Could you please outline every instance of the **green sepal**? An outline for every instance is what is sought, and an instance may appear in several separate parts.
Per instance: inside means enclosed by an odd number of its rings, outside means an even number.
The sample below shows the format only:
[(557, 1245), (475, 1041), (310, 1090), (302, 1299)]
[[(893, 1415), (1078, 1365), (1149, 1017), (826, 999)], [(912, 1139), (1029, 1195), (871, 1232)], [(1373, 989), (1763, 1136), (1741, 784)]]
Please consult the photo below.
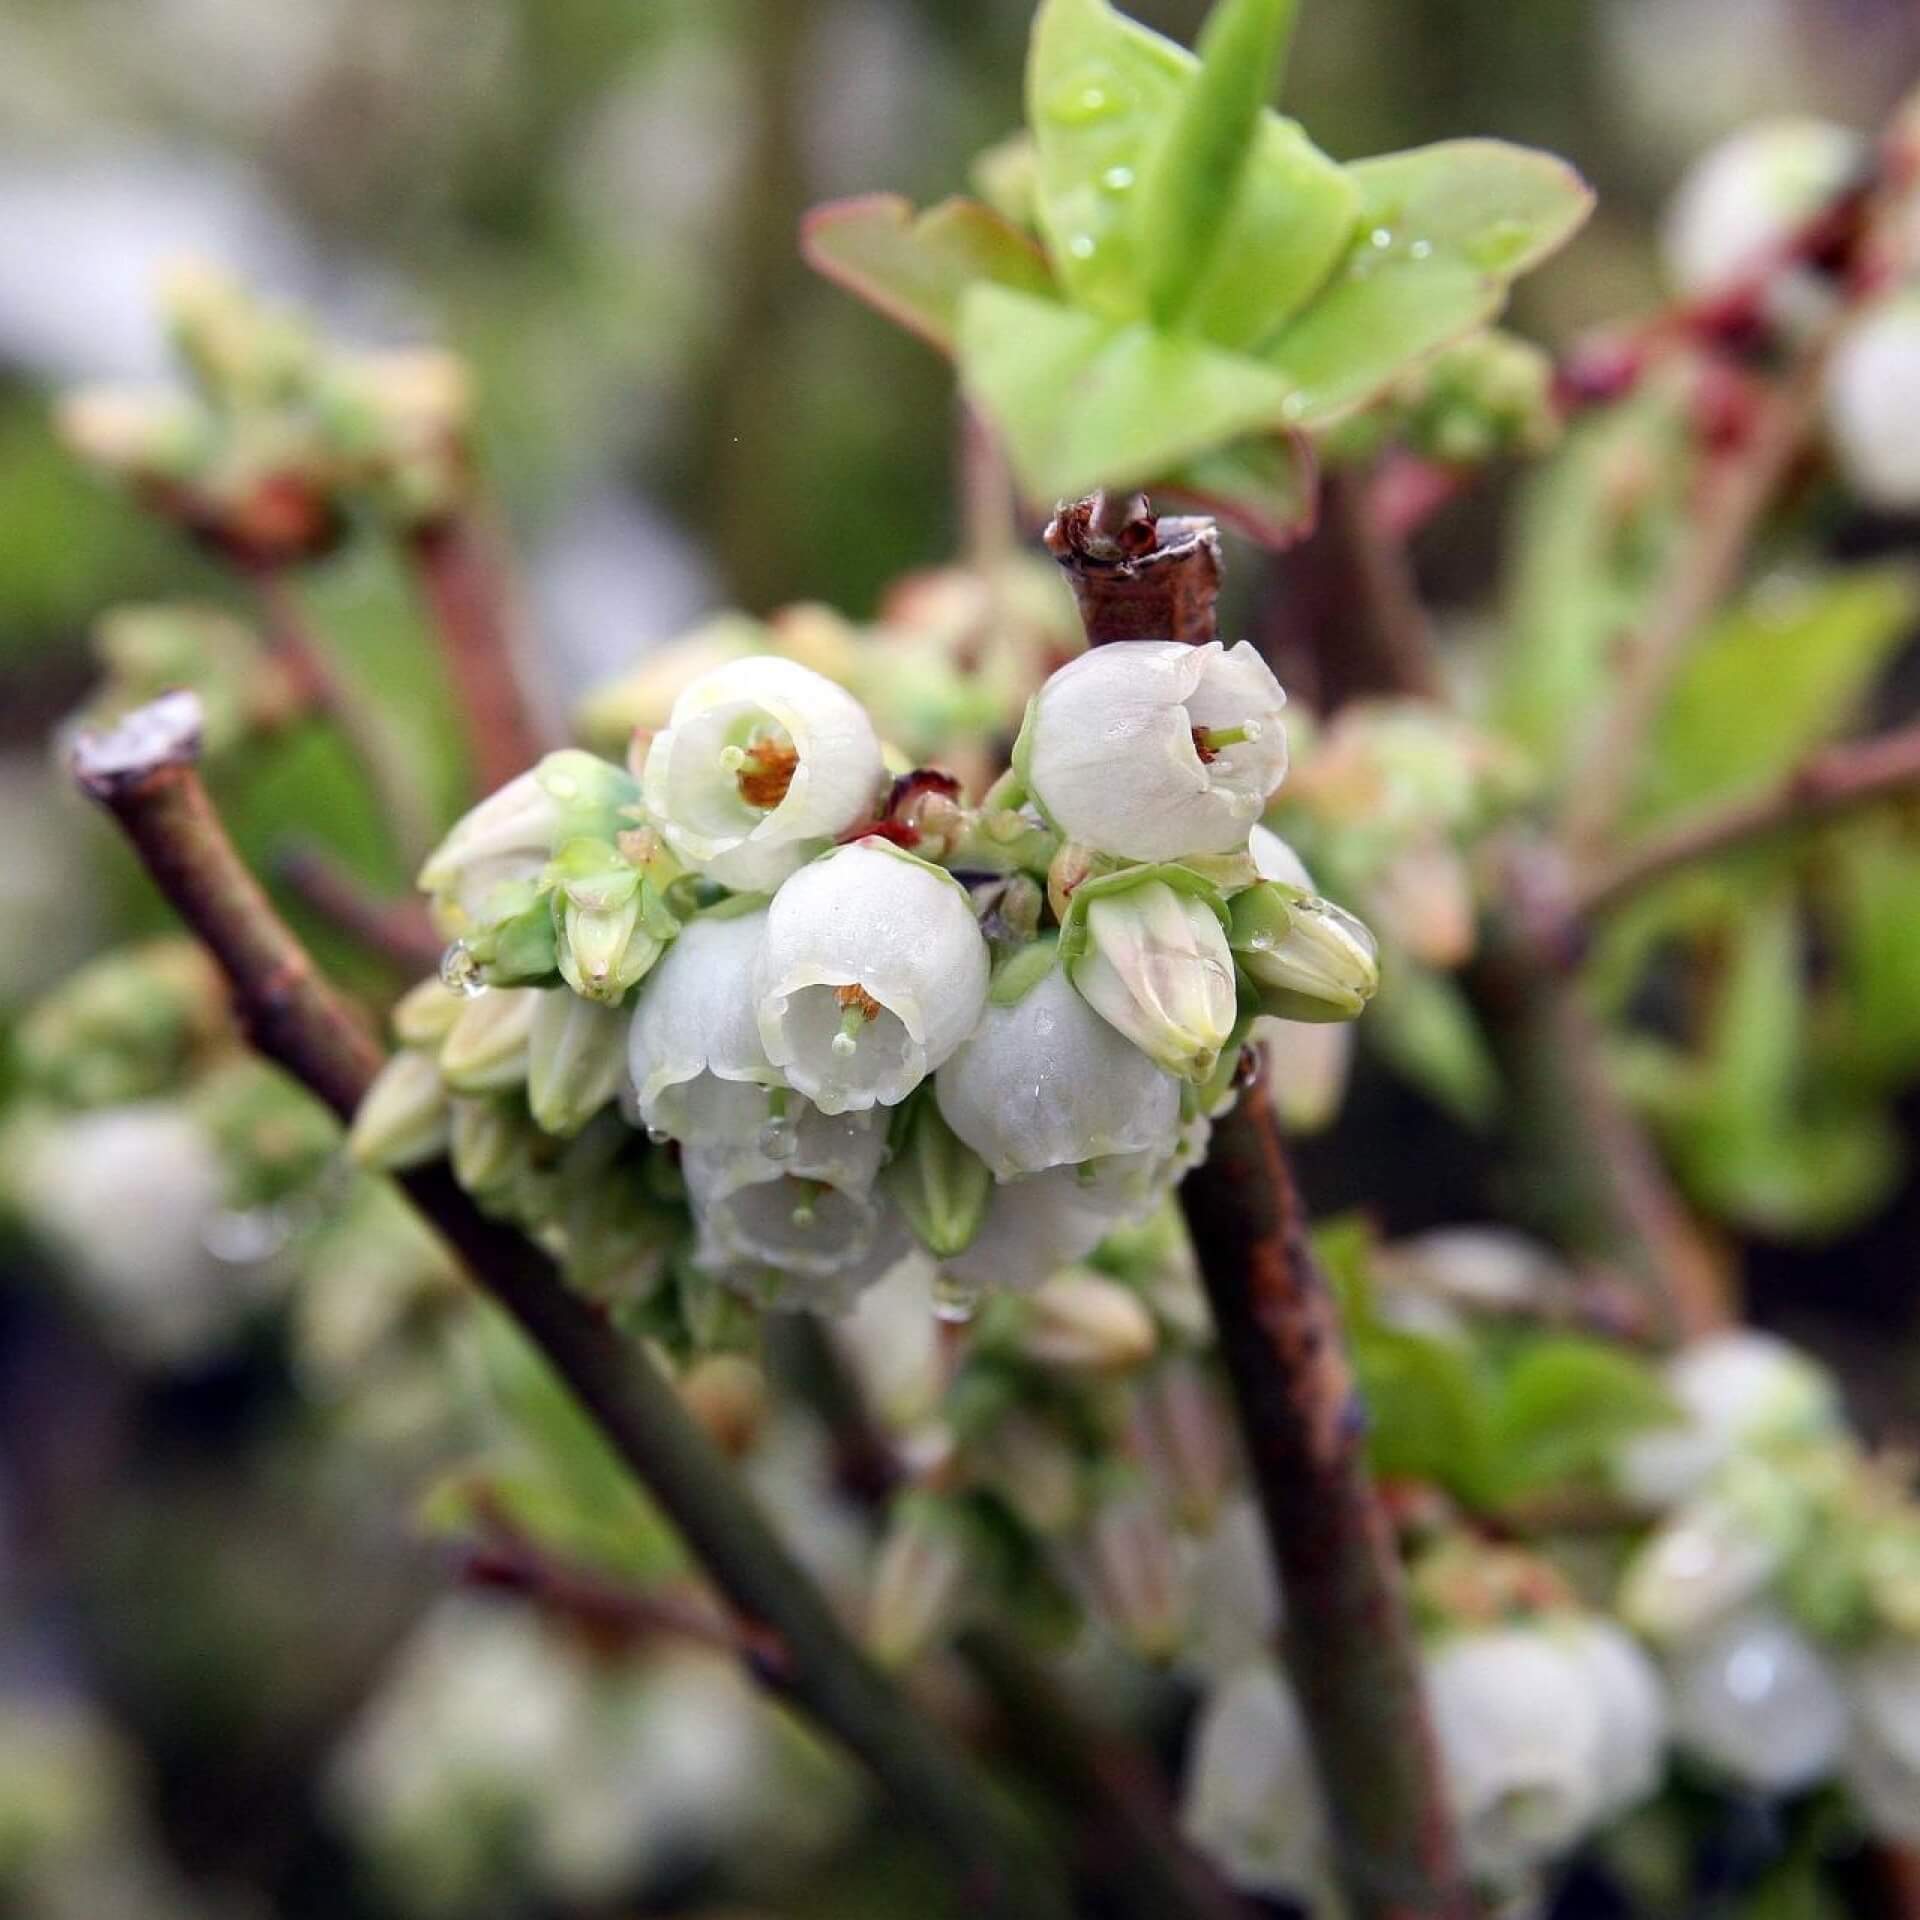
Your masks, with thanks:
[(988, 996), (990, 1004), (1000, 1007), (1014, 1006), (1052, 971), (1058, 956), (1058, 935), (1043, 935), (1010, 951), (993, 969)]
[(1129, 866), (1087, 880), (1075, 889), (1059, 932), (1059, 962), (1070, 971), (1085, 955), (1090, 938), (1086, 909), (1093, 900), (1114, 897), (1144, 884), (1163, 883), (1179, 893), (1204, 901), (1216, 915), (1224, 931), (1231, 937), (1232, 917), (1217, 887), (1190, 867), (1175, 863), (1153, 863)]
[(880, 1179), (923, 1247), (937, 1260), (953, 1258), (970, 1246), (981, 1228), (991, 1197), (993, 1178), (985, 1163), (958, 1139), (940, 1111), (931, 1083), (926, 1083), (905, 1102), (890, 1134), (896, 1148)]

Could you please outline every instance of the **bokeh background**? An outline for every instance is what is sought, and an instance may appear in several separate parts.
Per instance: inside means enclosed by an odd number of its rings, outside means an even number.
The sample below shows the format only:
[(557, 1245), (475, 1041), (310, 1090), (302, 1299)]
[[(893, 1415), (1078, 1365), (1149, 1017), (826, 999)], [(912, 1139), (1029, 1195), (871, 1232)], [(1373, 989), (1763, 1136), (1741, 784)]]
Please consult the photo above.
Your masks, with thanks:
[[(356, 340), (444, 342), (476, 369), (486, 471), (514, 545), (542, 689), (557, 710), (712, 610), (818, 598), (865, 617), (887, 580), (953, 549), (955, 416), (948, 368), (802, 266), (794, 230), (813, 201), (885, 186), (924, 201), (962, 186), (973, 153), (1017, 125), (1027, 0), (0, 0), (0, 1027), (87, 956), (163, 918), (65, 784), (48, 741), (94, 680), (93, 624), (123, 601), (236, 601), (234, 583), (80, 470), (54, 441), (48, 401), (66, 383), (164, 371), (155, 279), (182, 256), (220, 262)], [(939, 1879), (897, 1834), (858, 1833), (847, 1781), (708, 1662), (651, 1676), (591, 1740), (555, 1734), (584, 1671), (496, 1633), (488, 1613), (433, 1614), (446, 1569), (410, 1527), (411, 1482), (378, 1450), (342, 1461), (300, 1387), (295, 1338), (271, 1310), (207, 1353), (164, 1366), (132, 1353), (62, 1289), (43, 1244), (0, 1222), (0, 1911), (90, 1920), (165, 1915), (822, 1914), (942, 1910)], [(1472, 130), (1565, 153), (1599, 188), (1600, 213), (1573, 248), (1523, 287), (1514, 324), (1554, 344), (1658, 302), (1657, 211), (1688, 157), (1749, 118), (1797, 109), (1872, 128), (1920, 68), (1920, 12), (1898, 0), (1347, 0), (1306, 9), (1287, 100), (1341, 158)], [(1920, 1199), (1912, 1190), (1840, 1244), (1753, 1249), (1755, 1309), (1840, 1360), (1863, 1406), (1897, 1432), (1907, 1389)], [(309, 597), (451, 811), (465, 785), (437, 667), (397, 570), (362, 546), (313, 577)], [(1343, 1126), (1308, 1158), (1317, 1198), (1370, 1204), (1397, 1230), (1458, 1217), (1486, 1170), (1414, 1095), (1364, 1071)], [(457, 1860), (390, 1858), (353, 1811), (367, 1796), (407, 1804), (412, 1755), (505, 1742), (527, 1771), (566, 1775), (576, 1828), (539, 1842), (564, 1867), (528, 1873), (510, 1786), (487, 1780), (431, 1819)], [(386, 836), (336, 743), (291, 742), (232, 795), (250, 853), (317, 836), (373, 883), (398, 882)], [(1471, 605), (1498, 567), (1498, 489), (1429, 528), (1417, 559), (1441, 605)], [(14, 1892), (8, 1869), (57, 1833), (64, 1873)], [(1199, 0), (1139, 0), (1140, 17), (1190, 40)], [(401, 1663), (416, 1692), (372, 1723)], [(1894, 547), (1906, 534), (1869, 525), (1855, 541)], [(446, 1676), (480, 1699), (459, 1719)]]

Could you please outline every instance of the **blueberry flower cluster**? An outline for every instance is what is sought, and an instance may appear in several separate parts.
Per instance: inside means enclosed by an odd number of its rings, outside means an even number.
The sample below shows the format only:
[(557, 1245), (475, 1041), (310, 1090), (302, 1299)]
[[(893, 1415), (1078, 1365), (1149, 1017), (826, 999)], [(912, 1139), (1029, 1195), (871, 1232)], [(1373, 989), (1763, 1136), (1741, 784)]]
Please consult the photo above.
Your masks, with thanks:
[(1365, 1006), (1376, 980), (1373, 939), (1353, 916), (1313, 892), (1301, 863), (1259, 820), (1287, 770), (1282, 689), (1252, 646), (1141, 641), (1089, 651), (1051, 675), (1031, 702), (1009, 771), (973, 806), (948, 775), (902, 768), (853, 694), (797, 661), (769, 655), (729, 659), (682, 687), (662, 729), (636, 735), (625, 770), (579, 750), (553, 754), (468, 814), (427, 862), (421, 879), (451, 945), (443, 975), (402, 1005), (402, 1051), (362, 1108), (355, 1144), (368, 1164), (397, 1167), (449, 1149), (463, 1180), (573, 1254), (579, 1180), (636, 1183), (684, 1224), (672, 1265), (772, 1304), (837, 1309), (919, 1247), (955, 1306), (995, 1284), (1028, 1290), (1158, 1208), (1204, 1147), (1255, 1020), (1347, 1021)]

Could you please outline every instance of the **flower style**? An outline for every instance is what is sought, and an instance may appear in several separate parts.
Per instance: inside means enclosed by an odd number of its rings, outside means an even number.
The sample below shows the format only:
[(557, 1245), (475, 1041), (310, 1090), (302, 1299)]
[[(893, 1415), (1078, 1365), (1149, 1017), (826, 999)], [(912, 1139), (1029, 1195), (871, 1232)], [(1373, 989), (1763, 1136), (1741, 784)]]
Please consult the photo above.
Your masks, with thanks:
[(1190, 646), (1172, 641), (1136, 641), (1095, 648), (1056, 672), (1036, 696), (1025, 728), (1024, 775), (1034, 796), (1067, 837), (1103, 853), (1145, 862), (1238, 851), (1286, 772), (1287, 754), (1281, 715), (1286, 695), (1251, 644)]
[(747, 911), (720, 910), (691, 919), (645, 983), (635, 1005), (628, 1040), (629, 1069), (642, 1123), (695, 1146), (745, 1145), (776, 1115), (784, 1079), (768, 1059), (756, 1021), (753, 982), (765, 939), (768, 911), (763, 905)]
[(1180, 1085), (1084, 999), (1057, 965), (1011, 1005), (988, 1004), (977, 1026), (935, 1077), (939, 1109), (957, 1136), (983, 1159), (997, 1178), (1007, 1179), (1114, 1153), (1171, 1152), (1180, 1126)]
[(700, 676), (675, 699), (669, 724), (650, 744), (643, 775), (644, 802), (678, 855), (724, 885), (743, 891), (768, 891), (872, 811), (884, 771), (879, 743), (861, 703), (832, 681), (783, 657), (764, 655), (733, 661)]
[(767, 1056), (795, 1087), (828, 1114), (896, 1103), (950, 1057), (979, 1019), (988, 992), (988, 954), (965, 890), (946, 873), (871, 838), (840, 848), (804, 868), (783, 885), (771, 904), (756, 980), (757, 1020)]
[(1237, 998), (1233, 961), (1221, 912), (1209, 890), (1195, 891), (1183, 869), (1148, 868), (1085, 884), (1075, 895), (1061, 943), (1062, 961), (1076, 990), (1099, 1014), (1164, 1070), (1197, 1083), (1207, 1080), (1236, 1024)]

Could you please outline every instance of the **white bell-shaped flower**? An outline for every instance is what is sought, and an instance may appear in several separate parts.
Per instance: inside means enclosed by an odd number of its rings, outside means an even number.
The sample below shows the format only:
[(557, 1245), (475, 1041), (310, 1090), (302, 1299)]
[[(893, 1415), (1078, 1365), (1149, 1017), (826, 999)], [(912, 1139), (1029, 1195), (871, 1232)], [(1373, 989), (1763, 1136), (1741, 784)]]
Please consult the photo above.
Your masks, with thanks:
[(1233, 960), (1224, 928), (1209, 901), (1152, 878), (1075, 903), (1084, 918), (1084, 938), (1064, 960), (1073, 985), (1096, 1011), (1166, 1071), (1197, 1082), (1209, 1078), (1237, 1019), (1237, 994)]
[(776, 1155), (759, 1147), (689, 1147), (681, 1158), (702, 1238), (731, 1258), (760, 1261), (792, 1272), (825, 1275), (859, 1262), (872, 1247), (882, 1209), (872, 1187), (886, 1152), (886, 1132), (871, 1113), (824, 1114), (793, 1095)]
[[(803, 1233), (806, 1240), (804, 1264), (787, 1257), (774, 1261), (727, 1238), (703, 1231), (696, 1248), (696, 1264), (732, 1290), (746, 1295), (763, 1308), (842, 1317), (871, 1289), (885, 1281), (912, 1252), (912, 1241), (896, 1211), (876, 1192), (864, 1198), (871, 1217), (848, 1196), (815, 1213), (811, 1223), (795, 1229), (790, 1213), (818, 1194), (784, 1182), (755, 1195), (742, 1216), (774, 1238)], [(776, 1211), (783, 1203), (789, 1211), (784, 1224)]]
[(1269, 1661), (1243, 1667), (1210, 1694), (1200, 1715), (1187, 1764), (1179, 1817), (1185, 1837), (1240, 1889), (1260, 1896), (1303, 1903), (1315, 1911), (1329, 1870), (1326, 1823), (1305, 1725), (1290, 1685)]
[(1825, 377), (1825, 417), (1828, 436), (1847, 483), (1860, 499), (1872, 506), (1902, 513), (1920, 507), (1920, 298), (1909, 290), (1875, 304), (1836, 346)]
[(1843, 1764), (1843, 1776), (1876, 1838), (1905, 1848), (1920, 1845), (1920, 1641), (1890, 1638), (1873, 1645), (1850, 1665), (1846, 1682), (1853, 1706), (1853, 1728)]
[(1084, 1000), (1057, 965), (1011, 1006), (988, 1004), (973, 1032), (939, 1071), (934, 1085), (941, 1112), (956, 1135), (1002, 1180), (1116, 1153), (1171, 1152), (1180, 1127), (1180, 1085)]
[(1838, 1395), (1829, 1374), (1804, 1353), (1776, 1336), (1749, 1329), (1736, 1329), (1709, 1336), (1686, 1347), (1665, 1369), (1665, 1384), (1682, 1411), (1683, 1424), (1653, 1428), (1626, 1442), (1614, 1470), (1622, 1492), (1649, 1505), (1667, 1505), (1690, 1496), (1737, 1452), (1812, 1437), (1834, 1426), (1840, 1416)]
[(927, 1073), (943, 1065), (977, 1023), (987, 995), (989, 956), (965, 890), (948, 875), (875, 839), (836, 848), (784, 883), (769, 909), (756, 986), (757, 1024), (768, 1057), (793, 1086), (828, 1113), (899, 1103)]
[(1744, 1786), (1766, 1794), (1782, 1795), (1802, 1791), (1833, 1773), (1848, 1738), (1849, 1702), (1831, 1661), (1779, 1612), (1757, 1607), (1731, 1617), (1675, 1658), (1671, 1668), (1673, 1725), (1676, 1744)]
[(641, 986), (629, 1028), (628, 1063), (640, 1121), (691, 1146), (743, 1145), (772, 1117), (767, 1090), (783, 1087), (782, 1075), (768, 1060), (755, 1016), (754, 983), (769, 914), (764, 906), (748, 910), (699, 914), (689, 921)]
[(1121, 1223), (1126, 1213), (1101, 1186), (1097, 1176), (1083, 1176), (1082, 1169), (1065, 1166), (995, 1185), (977, 1236), (963, 1252), (942, 1262), (943, 1273), (962, 1288), (981, 1292), (992, 1286), (1030, 1292), (1055, 1272), (1089, 1255)]
[(1460, 1824), (1464, 1852), (1475, 1875), (1497, 1887), (1511, 1887), (1576, 1844), (1597, 1817), (1604, 1737), (1601, 1704), (1587, 1674), (1542, 1628), (1516, 1626), (1472, 1633), (1441, 1642), (1426, 1658), (1427, 1695), (1446, 1788)]
[(879, 743), (863, 706), (840, 686), (796, 662), (776, 656), (754, 656), (725, 664), (697, 678), (674, 702), (670, 722), (650, 745), (643, 776), (644, 802), (677, 854), (725, 885), (744, 891), (768, 891), (817, 851), (870, 814), (884, 773)]
[(1794, 1517), (1771, 1471), (1757, 1464), (1754, 1472), (1733, 1472), (1668, 1518), (1646, 1538), (1628, 1564), (1619, 1589), (1618, 1612), (1627, 1623), (1649, 1639), (1670, 1644), (1691, 1638), (1764, 1592), (1785, 1564), (1793, 1536)]
[(1191, 646), (1174, 641), (1134, 641), (1096, 647), (1054, 673), (1036, 697), (1027, 722), (1024, 773), (1034, 796), (1068, 838), (1098, 851), (1134, 860), (1156, 861), (1239, 850), (1286, 771), (1285, 694), (1251, 644)]
[(1661, 245), (1669, 277), (1678, 292), (1687, 297), (1709, 297), (1764, 265), (1767, 258), (1861, 171), (1870, 154), (1866, 140), (1843, 126), (1810, 118), (1785, 118), (1752, 125), (1730, 136), (1695, 161), (1672, 198), (1662, 226)]
[(1664, 1772), (1668, 1726), (1666, 1692), (1661, 1674), (1640, 1644), (1611, 1618), (1586, 1613), (1552, 1631), (1561, 1651), (1582, 1670), (1600, 1706), (1601, 1730), (1597, 1779), (1597, 1822), (1606, 1823), (1649, 1797), (1658, 1789)]

